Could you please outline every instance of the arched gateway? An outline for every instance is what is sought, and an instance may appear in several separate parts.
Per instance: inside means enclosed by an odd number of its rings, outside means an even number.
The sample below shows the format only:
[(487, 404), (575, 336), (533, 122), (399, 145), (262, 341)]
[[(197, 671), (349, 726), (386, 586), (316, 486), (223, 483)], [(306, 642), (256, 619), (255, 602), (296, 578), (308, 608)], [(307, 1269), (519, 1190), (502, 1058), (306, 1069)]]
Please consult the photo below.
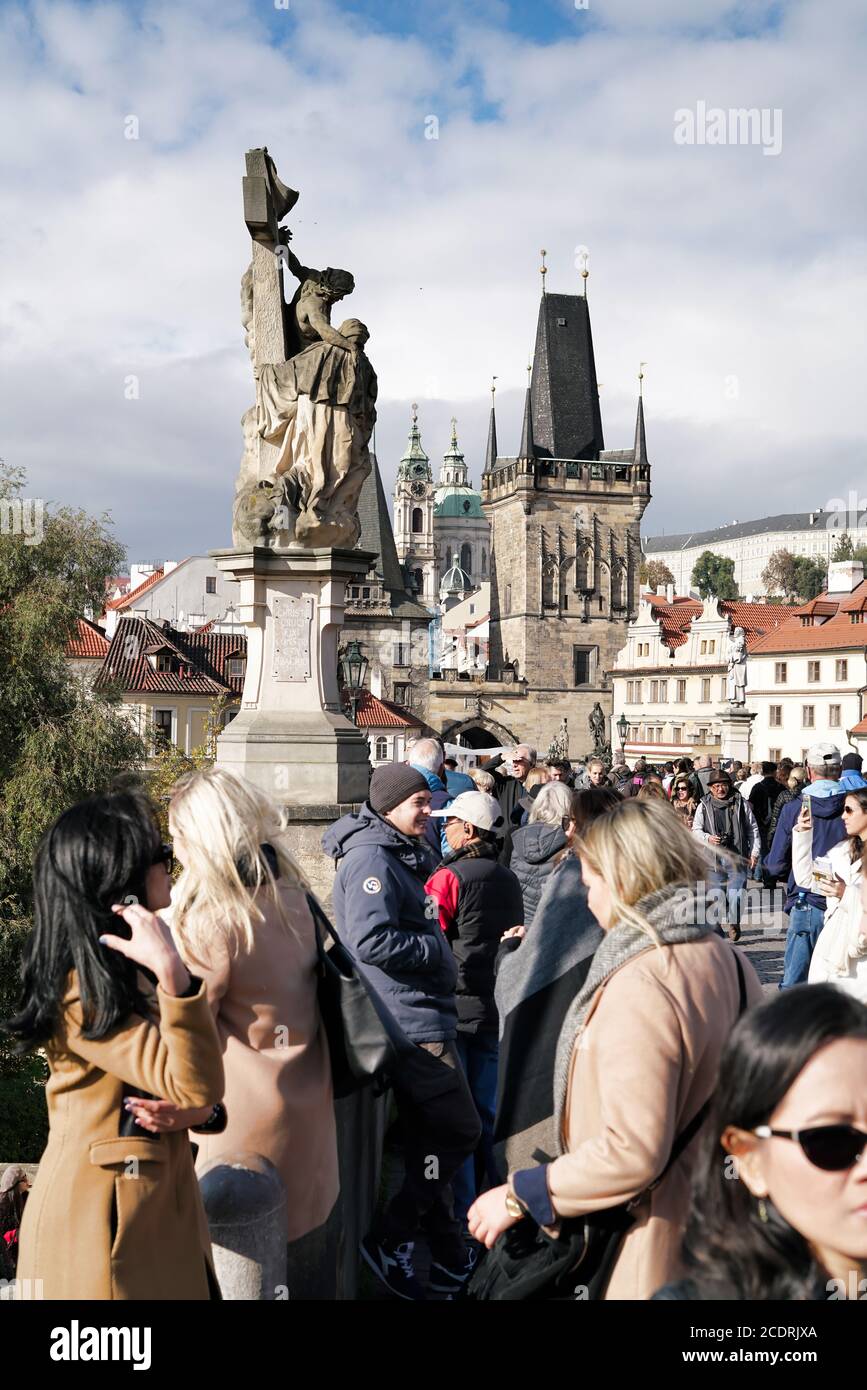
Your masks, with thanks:
[(465, 720), (446, 726), (440, 735), (445, 743), (454, 744), (459, 743), (466, 747), (479, 750), (488, 748), (505, 747), (513, 747), (520, 741), (511, 730), (501, 724), (483, 717), (474, 716)]

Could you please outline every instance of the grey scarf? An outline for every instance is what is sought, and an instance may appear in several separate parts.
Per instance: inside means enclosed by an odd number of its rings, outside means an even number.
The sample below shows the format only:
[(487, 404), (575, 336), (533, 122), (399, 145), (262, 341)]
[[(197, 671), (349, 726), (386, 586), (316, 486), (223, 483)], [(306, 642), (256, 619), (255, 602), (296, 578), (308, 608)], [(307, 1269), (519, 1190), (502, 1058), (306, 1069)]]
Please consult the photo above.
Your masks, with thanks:
[[(630, 924), (619, 923), (607, 931), (594, 956), (584, 985), (567, 1012), (558, 1041), (554, 1074), (554, 1132), (558, 1153), (562, 1153), (562, 1122), (574, 1047), (585, 1020), (594, 995), (621, 966), (649, 949), (656, 949), (653, 941), (646, 932)], [(697, 940), (711, 932), (704, 909), (704, 893), (695, 885), (665, 886), (640, 900), (634, 907), (648, 920), (662, 944), (670, 945)]]

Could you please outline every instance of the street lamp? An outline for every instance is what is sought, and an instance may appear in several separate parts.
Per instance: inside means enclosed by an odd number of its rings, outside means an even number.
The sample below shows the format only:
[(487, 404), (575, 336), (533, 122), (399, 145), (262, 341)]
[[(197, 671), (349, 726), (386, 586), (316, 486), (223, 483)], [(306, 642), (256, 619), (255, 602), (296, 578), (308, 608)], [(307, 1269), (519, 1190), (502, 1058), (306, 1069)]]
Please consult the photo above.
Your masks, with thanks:
[(339, 662), (342, 684), (349, 693), (352, 723), (357, 723), (357, 712), (360, 694), (363, 688), (369, 663), (367, 658), (362, 654), (358, 640), (353, 639), (348, 644)]
[(620, 741), (621, 753), (624, 752), (625, 745), (629, 724), (625, 714), (622, 714), (616, 725)]

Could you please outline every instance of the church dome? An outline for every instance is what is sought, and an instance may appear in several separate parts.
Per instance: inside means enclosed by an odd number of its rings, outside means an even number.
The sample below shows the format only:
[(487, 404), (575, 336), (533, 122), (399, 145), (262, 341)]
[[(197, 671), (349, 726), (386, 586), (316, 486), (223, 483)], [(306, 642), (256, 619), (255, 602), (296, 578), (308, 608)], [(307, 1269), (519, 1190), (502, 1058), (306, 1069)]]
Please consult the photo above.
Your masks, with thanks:
[(436, 490), (434, 500), (434, 516), (438, 518), (482, 518), (481, 495), (468, 486), (453, 485), (440, 486)]
[(444, 599), (449, 596), (468, 593), (473, 589), (472, 581), (465, 571), (460, 567), (459, 557), (455, 554), (453, 565), (444, 574), (440, 584), (440, 596)]

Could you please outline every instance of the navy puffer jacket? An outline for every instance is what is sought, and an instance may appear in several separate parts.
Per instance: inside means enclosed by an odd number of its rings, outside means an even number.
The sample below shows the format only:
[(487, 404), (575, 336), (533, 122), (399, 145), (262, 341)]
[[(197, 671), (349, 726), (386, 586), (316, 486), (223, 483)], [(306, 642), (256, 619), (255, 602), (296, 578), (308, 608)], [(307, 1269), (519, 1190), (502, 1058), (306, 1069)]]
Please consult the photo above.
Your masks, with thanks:
[(518, 878), (522, 892), (524, 907), (524, 927), (530, 927), (543, 891), (558, 859), (559, 852), (568, 844), (562, 827), (538, 822), (523, 826), (513, 832), (510, 867)]

